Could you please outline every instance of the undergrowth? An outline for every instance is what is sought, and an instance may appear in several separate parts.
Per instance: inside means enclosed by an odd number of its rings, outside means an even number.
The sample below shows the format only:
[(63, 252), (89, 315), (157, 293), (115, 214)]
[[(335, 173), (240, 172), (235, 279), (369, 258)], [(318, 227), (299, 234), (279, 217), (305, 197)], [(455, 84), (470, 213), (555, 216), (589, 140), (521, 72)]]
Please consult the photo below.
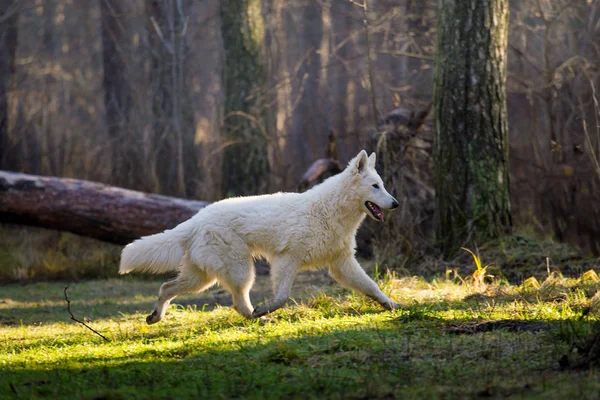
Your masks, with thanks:
[(118, 275), (118, 266), (122, 247), (68, 233), (49, 230), (38, 228), (0, 224), (0, 283), (8, 282), (55, 279), (70, 280), (77, 280), (87, 278), (103, 278), (114, 277)]
[[(548, 266), (566, 276), (577, 276), (598, 265), (598, 258), (586, 255), (574, 246), (564, 243), (560, 243), (548, 237), (543, 237), (529, 229), (524, 228), (518, 233), (502, 237), (458, 253), (451, 260), (444, 260), (435, 254), (435, 249), (431, 248), (425, 252), (417, 252), (407, 255), (397, 253), (392, 257), (376, 257), (380, 264), (388, 269), (404, 274), (431, 277), (441, 274), (448, 268), (456, 270), (462, 275), (468, 276), (477, 271), (477, 266), (472, 260), (471, 252), (485, 260), (488, 265), (485, 273), (517, 284), (532, 276), (543, 279), (548, 270)], [(393, 244), (388, 246), (393, 248)]]
[[(84, 279), (117, 277), (121, 247), (68, 233), (37, 228), (0, 224), (0, 283), (19, 282), (30, 282), (34, 280), (59, 280), (68, 281)], [(573, 246), (555, 242), (547, 238), (542, 238), (530, 232), (524, 232), (485, 243), (481, 247), (469, 249), (489, 263), (486, 274), (506, 279), (513, 283), (520, 283), (532, 276), (538, 279), (543, 278), (547, 273), (548, 266), (566, 276), (577, 276), (596, 266), (599, 259), (586, 257)], [(417, 275), (431, 278), (442, 273), (449, 268), (463, 275), (468, 276), (476, 272), (476, 264), (472, 263), (472, 257), (466, 252), (460, 252), (453, 260), (445, 261), (438, 257), (432, 251), (432, 255), (413, 255), (406, 257), (401, 254), (378, 264), (381, 271), (392, 270), (401, 275)]]

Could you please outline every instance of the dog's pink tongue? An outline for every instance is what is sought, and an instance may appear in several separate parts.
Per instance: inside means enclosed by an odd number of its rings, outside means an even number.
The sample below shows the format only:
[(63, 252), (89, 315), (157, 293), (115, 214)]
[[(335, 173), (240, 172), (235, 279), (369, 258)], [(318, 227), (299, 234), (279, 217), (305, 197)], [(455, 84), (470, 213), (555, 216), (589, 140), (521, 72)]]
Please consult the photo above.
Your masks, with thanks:
[(373, 217), (377, 218), (379, 221), (383, 222), (384, 220), (384, 216), (383, 212), (380, 207), (375, 204), (371, 202), (367, 202), (366, 205)]
[(384, 214), (381, 208), (374, 204), (372, 204), (373, 208), (375, 212), (376, 216), (382, 223), (384, 220)]

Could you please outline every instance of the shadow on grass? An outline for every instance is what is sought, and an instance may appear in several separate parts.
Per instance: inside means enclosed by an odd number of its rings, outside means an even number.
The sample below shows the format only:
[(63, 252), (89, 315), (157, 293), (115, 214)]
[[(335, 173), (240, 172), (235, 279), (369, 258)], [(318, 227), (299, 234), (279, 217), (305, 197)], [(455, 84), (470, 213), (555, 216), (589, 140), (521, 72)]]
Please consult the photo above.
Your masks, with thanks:
[[(71, 320), (70, 316), (67, 310), (66, 301), (64, 304), (56, 305), (41, 305), (35, 306), (0, 309), (0, 326), (33, 325), (38, 325), (42, 323), (48, 323), (67, 322)], [(131, 314), (139, 312), (144, 313), (149, 313), (152, 309), (155, 303), (150, 301), (142, 302), (137, 302), (119, 305), (112, 302), (106, 303), (102, 301), (91, 304), (84, 304), (72, 301), (71, 308), (76, 318), (88, 321), (93, 321), (110, 318), (120, 318), (122, 314)]]
[[(586, 390), (592, 398), (600, 394), (597, 372), (575, 378), (557, 367), (565, 346), (560, 347), (555, 336), (543, 334), (553, 327), (545, 321), (533, 320), (485, 321), (487, 302), (511, 303), (515, 297), (499, 295), (495, 296), (472, 296), (458, 301), (436, 300), (408, 305), (391, 316), (385, 324), (376, 326), (360, 325), (350, 329), (326, 328), (313, 332), (309, 326), (302, 326), (303, 311), (286, 314), (286, 322), (299, 322), (298, 332), (291, 338), (281, 339), (270, 336), (270, 323), (263, 327), (239, 318), (227, 322), (224, 314), (190, 336), (173, 335), (173, 329), (158, 330), (140, 337), (139, 333), (116, 334), (114, 342), (87, 344), (95, 350), (88, 355), (68, 357), (69, 347), (76, 342), (64, 340), (56, 344), (66, 356), (60, 363), (43, 359), (45, 344), (39, 344), (39, 359), (16, 364), (0, 371), (0, 397), (31, 398), (289, 398), (467, 398), (520, 396), (533, 398), (549, 391)], [(84, 293), (90, 285), (80, 287), (71, 294), (72, 308), (76, 317), (96, 319), (113, 318), (137, 312), (147, 313), (153, 308), (153, 301), (138, 301), (122, 287), (115, 296), (99, 293)], [(353, 308), (338, 298), (324, 296), (304, 301), (303, 305), (319, 310), (322, 318), (386, 312), (371, 306), (366, 312)], [(65, 302), (20, 308), (18, 312), (30, 319), (25, 323), (69, 321)], [(247, 338), (216, 343), (203, 341), (204, 332), (220, 335), (233, 328)], [(176, 302), (183, 306), (211, 307), (231, 302), (228, 295), (211, 304), (203, 303), (203, 298), (183, 298)], [(463, 319), (441, 318), (438, 312), (469, 310)], [(38, 354), (36, 343), (28, 347), (32, 354)], [(0, 308), (0, 317), (7, 311)], [(553, 398), (567, 398), (559, 394)]]
[[(108, 285), (104, 282), (96, 286), (93, 281), (69, 285), (64, 283), (37, 283), (33, 285), (4, 285), (5, 290), (0, 295), (0, 326), (21, 325), (32, 325), (43, 323), (65, 322), (70, 320), (64, 295), (64, 288), (69, 286), (68, 294), (72, 310), (76, 317), (82, 319), (96, 320), (110, 318), (120, 318), (122, 314), (143, 313), (150, 313), (154, 307), (155, 301), (161, 282), (135, 282), (131, 285), (114, 280), (114, 286)], [(193, 306), (201, 309), (210, 310), (218, 305), (231, 306), (231, 297), (224, 289), (216, 288), (198, 295), (187, 295), (176, 299), (173, 303), (184, 307)]]
[[(406, 329), (409, 325), (391, 321), (386, 326), (335, 330), (327, 333), (309, 334), (283, 340), (262, 338), (260, 331), (251, 339), (230, 342), (228, 348), (203, 343), (201, 334), (197, 338), (170, 342), (169, 346), (135, 352), (113, 351), (114, 357), (99, 358), (92, 356), (74, 359), (69, 367), (40, 362), (34, 366), (5, 369), (0, 376), (0, 396), (26, 398), (92, 398), (96, 399), (167, 398), (351, 398), (356, 399), (379, 398), (464, 398), (522, 396), (538, 395), (557, 386), (589, 385), (586, 379), (570, 382), (555, 369), (556, 357), (552, 351), (541, 350), (540, 339), (528, 333), (514, 333), (503, 331), (458, 336), (439, 331)], [(93, 347), (121, 345), (114, 343), (99, 343)], [(598, 379), (595, 372), (588, 379)], [(600, 394), (597, 386), (591, 393)], [(456, 324), (462, 321), (445, 321)]]
[[(101, 299), (94, 303), (83, 303), (71, 300), (71, 309), (77, 319), (89, 321), (96, 321), (104, 319), (120, 319), (123, 315), (140, 313), (144, 315), (151, 313), (155, 305), (154, 301), (129, 302), (121, 304), (111, 300), (105, 301)], [(0, 309), (0, 326), (35, 325), (43, 323), (69, 322), (71, 318), (67, 310), (67, 302), (63, 304), (27, 306), (20, 306), (12, 308)], [(183, 307), (191, 307), (208, 312), (219, 306), (231, 306), (231, 297), (223, 296), (214, 301), (213, 299), (205, 299), (173, 301), (172, 305)]]
[[(140, 313), (144, 315), (151, 313), (155, 305), (155, 301), (134, 301), (124, 298), (122, 300), (109, 298), (100, 298), (95, 301), (87, 301), (83, 302), (74, 300), (70, 297), (71, 303), (71, 309), (76, 318), (91, 321), (95, 321), (103, 319), (120, 318), (125, 314), (131, 314)], [(0, 326), (35, 325), (42, 323), (68, 322), (71, 318), (67, 310), (67, 304), (64, 298), (62, 303), (55, 301), (53, 305), (42, 304), (31, 306), (25, 306), (18, 304), (16, 306), (0, 309)], [(209, 312), (220, 306), (229, 307), (233, 303), (230, 294), (217, 293), (193, 298), (176, 299), (170, 304), (174, 306), (186, 308), (190, 307), (196, 309), (200, 312)], [(254, 304), (259, 304), (265, 296), (257, 296)]]
[[(0, 286), (0, 326), (24, 324), (29, 325), (43, 323), (64, 322), (70, 320), (64, 295), (64, 288), (69, 286), (68, 295), (74, 316), (94, 320), (119, 317), (123, 314), (140, 312), (148, 315), (153, 310), (159, 289), (163, 281), (142, 281), (128, 278), (72, 283), (45, 282), (30, 284), (15, 284)], [(202, 293), (181, 295), (171, 303), (185, 307), (189, 306), (205, 310), (211, 310), (218, 306), (231, 306), (232, 302), (231, 295), (223, 288), (216, 286)], [(269, 292), (262, 290), (256, 290), (251, 293), (253, 304), (258, 304), (270, 296)]]

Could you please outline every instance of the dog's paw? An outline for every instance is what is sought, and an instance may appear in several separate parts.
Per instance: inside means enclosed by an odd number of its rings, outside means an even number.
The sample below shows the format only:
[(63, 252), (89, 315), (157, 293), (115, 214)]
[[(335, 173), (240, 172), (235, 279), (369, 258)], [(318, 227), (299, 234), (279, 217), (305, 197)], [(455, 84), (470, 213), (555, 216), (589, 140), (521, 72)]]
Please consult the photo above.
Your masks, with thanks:
[(268, 312), (268, 310), (266, 306), (264, 305), (258, 305), (260, 306), (256, 307), (252, 313), (253, 318), (260, 318), (262, 319)]
[(385, 309), (390, 311), (397, 310), (401, 308), (401, 306), (399, 303), (391, 301), (392, 302), (387, 302), (382, 304), (382, 305)]
[(157, 312), (157, 310), (154, 310), (153, 313), (147, 316), (146, 319), (147, 324), (151, 325), (160, 321), (160, 317)]
[(274, 322), (274, 319), (270, 317), (265, 315), (266, 316), (259, 317), (258, 320), (260, 325), (263, 325)]

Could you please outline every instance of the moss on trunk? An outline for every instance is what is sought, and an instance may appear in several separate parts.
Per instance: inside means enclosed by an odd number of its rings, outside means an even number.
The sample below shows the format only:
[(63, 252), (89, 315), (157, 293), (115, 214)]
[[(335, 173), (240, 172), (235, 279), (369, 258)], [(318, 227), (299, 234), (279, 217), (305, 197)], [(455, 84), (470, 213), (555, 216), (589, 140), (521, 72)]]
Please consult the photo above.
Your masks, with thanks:
[(267, 141), (263, 128), (264, 105), (260, 91), (266, 80), (262, 60), (262, 54), (264, 34), (264, 25), (260, 0), (223, 0), (220, 7), (222, 34), (225, 52), (225, 65), (223, 79), (225, 90), (224, 124), (225, 130), (224, 185), (225, 195), (244, 195), (260, 193), (266, 189), (260, 185), (268, 180), (263, 178), (268, 174)]
[(470, 239), (483, 240), (498, 236), (511, 224), (509, 195), (508, 152), (508, 138), (505, 83), (506, 79), (506, 57), (508, 18), (508, 0), (442, 0), (440, 8), (438, 30), (435, 82), (435, 115), (436, 129), (434, 137), (435, 179), (438, 212), (437, 225), (437, 236), (444, 254), (449, 256)]

